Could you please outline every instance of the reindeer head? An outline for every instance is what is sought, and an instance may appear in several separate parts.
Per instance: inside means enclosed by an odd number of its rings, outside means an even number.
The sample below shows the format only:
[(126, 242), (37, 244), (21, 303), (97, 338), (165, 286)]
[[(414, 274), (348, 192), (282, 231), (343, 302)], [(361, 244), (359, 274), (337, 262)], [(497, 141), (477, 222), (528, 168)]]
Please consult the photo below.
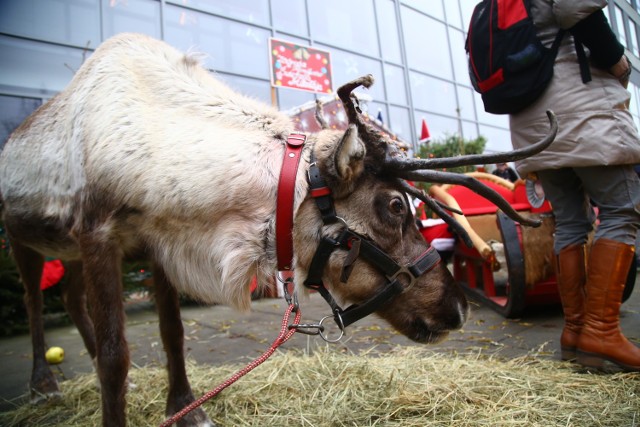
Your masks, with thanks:
[[(408, 185), (405, 179), (466, 185), (493, 202), (506, 213), (523, 224), (537, 226), (536, 222), (519, 216), (499, 194), (478, 181), (465, 175), (434, 171), (430, 169), (463, 165), (515, 160), (542, 150), (551, 143), (555, 134), (554, 119), (552, 134), (531, 148), (508, 153), (466, 156), (444, 159), (407, 159), (384, 136), (362, 121), (351, 96), (352, 90), (361, 85), (368, 87), (374, 82), (371, 76), (366, 76), (342, 86), (338, 91), (351, 125), (345, 132), (324, 130), (317, 135), (311, 156), (310, 187), (323, 185), (331, 189), (331, 194), (322, 196), (322, 200), (306, 199), (298, 211), (294, 228), (294, 242), (296, 254), (296, 277), (311, 288), (319, 290), (331, 305), (339, 325), (346, 325), (372, 312), (377, 313), (410, 339), (421, 342), (434, 342), (446, 336), (449, 331), (461, 327), (467, 317), (468, 307), (464, 294), (436, 253), (423, 238), (417, 227), (409, 205), (408, 194), (421, 199), (444, 219), (471, 246), (469, 236), (447, 211), (448, 207), (440, 205), (420, 190)], [(353, 305), (345, 310), (341, 309), (336, 299)]]

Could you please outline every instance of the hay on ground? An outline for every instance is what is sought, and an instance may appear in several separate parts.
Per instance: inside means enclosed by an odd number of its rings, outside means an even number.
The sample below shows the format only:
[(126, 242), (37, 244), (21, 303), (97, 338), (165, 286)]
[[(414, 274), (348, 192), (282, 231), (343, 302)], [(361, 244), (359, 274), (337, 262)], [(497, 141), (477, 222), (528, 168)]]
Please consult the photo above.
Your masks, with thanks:
[[(638, 426), (640, 422), (640, 375), (631, 373), (600, 374), (587, 372), (575, 365), (530, 356), (506, 360), (481, 354), (452, 355), (432, 352), (415, 346), (384, 354), (344, 354), (328, 348), (309, 354), (293, 351), (277, 354), (216, 397), (203, 405), (204, 409), (219, 426), (461, 426)], [(94, 375), (83, 375), (61, 384), (64, 399), (39, 406), (26, 405), (0, 415), (0, 426), (100, 426), (99, 395)], [(130, 427), (157, 425), (163, 421), (166, 390), (166, 374), (162, 366), (131, 370), (131, 378), (139, 386), (128, 394), (128, 419)], [(188, 370), (194, 392), (198, 398), (240, 369), (241, 365), (212, 367), (189, 363)]]

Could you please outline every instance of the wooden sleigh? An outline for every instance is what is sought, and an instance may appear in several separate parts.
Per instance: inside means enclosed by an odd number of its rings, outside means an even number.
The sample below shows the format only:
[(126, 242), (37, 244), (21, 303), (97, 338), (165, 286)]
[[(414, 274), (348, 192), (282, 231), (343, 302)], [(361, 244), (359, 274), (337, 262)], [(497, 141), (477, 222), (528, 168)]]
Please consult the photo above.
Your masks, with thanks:
[[(518, 318), (527, 307), (545, 304), (556, 304), (560, 302), (555, 273), (555, 258), (553, 250), (553, 239), (554, 219), (549, 201), (534, 202), (538, 207), (532, 206), (527, 195), (527, 187), (522, 179), (514, 183), (493, 175), (481, 172), (474, 172), (469, 174), (497, 191), (522, 215), (538, 218), (543, 222), (538, 228), (524, 227), (510, 219), (495, 206), (466, 187), (455, 185), (432, 186), (429, 192), (431, 196), (450, 206), (462, 211), (464, 216), (453, 214), (465, 226), (474, 244), (472, 249), (456, 238), (452, 260), (452, 268), (454, 277), (471, 297), (482, 302), (507, 318)], [(631, 268), (623, 301), (629, 297), (635, 284), (636, 262)]]

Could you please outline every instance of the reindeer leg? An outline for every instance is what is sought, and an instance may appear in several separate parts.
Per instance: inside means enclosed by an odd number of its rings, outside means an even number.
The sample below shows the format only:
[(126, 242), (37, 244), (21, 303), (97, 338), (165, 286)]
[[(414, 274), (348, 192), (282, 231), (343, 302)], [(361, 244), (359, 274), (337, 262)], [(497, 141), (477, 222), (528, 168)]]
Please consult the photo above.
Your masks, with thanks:
[(125, 411), (126, 403), (125, 399), (127, 375), (130, 361), (128, 348), (125, 336), (125, 316), (122, 295), (121, 269), (122, 255), (116, 244), (108, 240), (108, 237), (95, 233), (88, 232), (81, 235), (79, 239), (82, 252), (83, 276), (86, 281), (91, 318), (94, 325), (96, 341), (97, 370), (101, 388), (103, 426), (126, 426)]
[(47, 399), (61, 395), (57, 382), (45, 358), (45, 350), (44, 327), (42, 314), (43, 308), (43, 297), (40, 287), (40, 283), (44, 262), (44, 256), (12, 239), (11, 244), (12, 252), (25, 289), (25, 295), (24, 299), (27, 310), (32, 344), (33, 364), (30, 385), (31, 402), (35, 404)]
[(78, 261), (65, 263), (67, 280), (62, 282), (62, 297), (66, 310), (79, 332), (83, 340), (86, 349), (94, 362), (96, 357), (96, 341), (93, 324), (88, 314), (87, 305), (86, 290), (82, 272), (82, 263)]
[[(158, 265), (154, 265), (153, 273), (157, 307), (160, 321), (160, 330), (164, 348), (167, 356), (167, 366), (169, 378), (169, 390), (166, 408), (166, 415), (171, 416), (195, 400), (186, 373), (184, 353), (184, 331), (180, 313), (179, 298), (175, 289), (168, 280), (162, 268)], [(179, 427), (194, 426), (204, 427), (208, 426), (213, 427), (214, 425), (201, 408), (196, 408), (177, 423)]]

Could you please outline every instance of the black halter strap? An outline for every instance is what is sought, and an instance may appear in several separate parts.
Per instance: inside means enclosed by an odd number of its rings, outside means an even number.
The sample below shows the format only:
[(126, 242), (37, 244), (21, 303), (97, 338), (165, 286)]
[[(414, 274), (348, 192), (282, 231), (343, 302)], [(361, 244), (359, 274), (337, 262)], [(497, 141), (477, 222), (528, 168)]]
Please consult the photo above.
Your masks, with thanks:
[[(441, 261), (439, 253), (431, 246), (410, 265), (401, 266), (369, 239), (351, 230), (345, 222), (345, 227), (336, 239), (326, 237), (321, 240), (312, 259), (304, 285), (318, 292), (327, 302), (331, 308), (336, 322), (341, 329), (359, 320), (380, 309), (390, 300), (411, 287), (419, 277), (434, 268)], [(387, 279), (387, 284), (372, 297), (361, 304), (354, 304), (343, 310), (326, 288), (322, 280), (324, 269), (332, 253), (337, 249), (350, 251), (357, 244), (356, 258), (361, 258), (383, 273)], [(310, 193), (315, 200), (325, 224), (331, 224), (341, 220), (336, 214), (331, 192), (321, 175), (319, 170), (312, 156), (309, 174)], [(399, 280), (400, 276), (405, 276), (406, 286)]]

